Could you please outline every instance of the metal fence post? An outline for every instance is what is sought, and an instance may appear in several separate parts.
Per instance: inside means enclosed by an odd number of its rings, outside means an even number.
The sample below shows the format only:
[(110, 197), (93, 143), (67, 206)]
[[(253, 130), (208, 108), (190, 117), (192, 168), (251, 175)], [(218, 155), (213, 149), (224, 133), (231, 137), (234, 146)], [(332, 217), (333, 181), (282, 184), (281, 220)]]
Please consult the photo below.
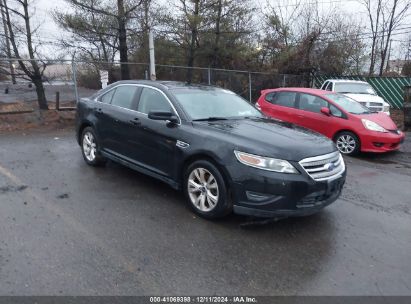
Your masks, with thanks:
[(79, 97), (77, 84), (76, 69), (76, 65), (73, 59), (72, 61), (72, 77), (74, 85), (75, 94), (76, 104), (78, 103)]
[(252, 103), (252, 83), (251, 74), (249, 71), (248, 75), (249, 81), (249, 102)]
[(211, 70), (212, 69), (208, 68), (208, 85), (211, 85)]
[(60, 93), (61, 92), (57, 91), (55, 97), (55, 108), (58, 112), (60, 109)]

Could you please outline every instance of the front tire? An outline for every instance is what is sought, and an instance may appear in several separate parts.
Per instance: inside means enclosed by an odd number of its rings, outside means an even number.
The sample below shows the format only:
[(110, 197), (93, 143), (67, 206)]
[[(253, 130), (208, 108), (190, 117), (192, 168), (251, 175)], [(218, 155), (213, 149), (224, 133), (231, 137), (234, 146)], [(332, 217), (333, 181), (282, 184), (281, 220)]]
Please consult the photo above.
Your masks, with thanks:
[(99, 152), (99, 147), (100, 149), (98, 142), (97, 137), (92, 127), (87, 127), (83, 130), (81, 138), (81, 148), (83, 157), (86, 163), (91, 166), (100, 166), (105, 164), (106, 160), (101, 156)]
[(204, 218), (211, 219), (219, 218), (224, 216), (231, 212), (232, 208), (231, 200), (229, 196), (229, 192), (223, 177), (218, 168), (210, 162), (205, 160), (200, 160), (194, 162), (186, 168), (184, 175), (183, 187), (187, 202), (192, 210), (200, 216)]
[(338, 149), (342, 154), (346, 155), (350, 155), (350, 156), (358, 154), (360, 152), (360, 148), (361, 144), (359, 139), (358, 136), (353, 133), (348, 131), (346, 131), (339, 133), (335, 138), (335, 143)]

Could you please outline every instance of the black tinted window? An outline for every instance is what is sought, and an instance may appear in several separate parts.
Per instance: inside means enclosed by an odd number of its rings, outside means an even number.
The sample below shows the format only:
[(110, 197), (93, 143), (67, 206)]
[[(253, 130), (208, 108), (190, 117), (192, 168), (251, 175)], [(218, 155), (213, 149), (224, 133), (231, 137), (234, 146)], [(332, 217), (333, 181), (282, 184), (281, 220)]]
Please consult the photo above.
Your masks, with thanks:
[(329, 82), (325, 89), (325, 90), (332, 91), (332, 82)]
[(294, 108), (295, 106), (296, 93), (292, 92), (279, 92), (277, 93), (276, 93), (275, 97), (272, 103), (276, 104), (281, 106), (290, 107)]
[(129, 109), (133, 109), (133, 103), (137, 89), (137, 87), (136, 86), (128, 85), (124, 85), (116, 88), (115, 92), (112, 99), (111, 104), (124, 108)]
[(320, 113), (322, 111), (320, 111), (322, 107), (328, 107), (328, 102), (321, 98), (313, 95), (307, 94), (300, 94), (299, 107), (299, 109), (316, 113)]
[(143, 88), (143, 89), (138, 106), (138, 111), (147, 114), (152, 111), (157, 111), (172, 112), (172, 109), (170, 104), (167, 99), (166, 99), (162, 93), (156, 90), (147, 88)]
[(271, 103), (274, 103), (275, 93), (268, 93), (265, 98), (265, 100)]
[(113, 94), (114, 94), (116, 89), (113, 89), (101, 96), (100, 101), (104, 103), (110, 103), (112, 99)]

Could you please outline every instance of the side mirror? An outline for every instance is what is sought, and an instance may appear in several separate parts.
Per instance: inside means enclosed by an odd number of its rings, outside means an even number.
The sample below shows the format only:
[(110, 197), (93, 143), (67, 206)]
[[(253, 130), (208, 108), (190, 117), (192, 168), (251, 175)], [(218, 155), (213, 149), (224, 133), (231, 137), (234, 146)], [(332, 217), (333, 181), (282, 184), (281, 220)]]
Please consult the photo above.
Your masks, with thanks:
[(331, 114), (330, 109), (326, 107), (323, 107), (320, 109), (321, 113), (322, 113), (327, 116), (330, 116)]
[(171, 112), (156, 111), (152, 111), (148, 113), (148, 118), (154, 120), (159, 120), (168, 121), (172, 123), (177, 123), (179, 122), (178, 118), (175, 114)]

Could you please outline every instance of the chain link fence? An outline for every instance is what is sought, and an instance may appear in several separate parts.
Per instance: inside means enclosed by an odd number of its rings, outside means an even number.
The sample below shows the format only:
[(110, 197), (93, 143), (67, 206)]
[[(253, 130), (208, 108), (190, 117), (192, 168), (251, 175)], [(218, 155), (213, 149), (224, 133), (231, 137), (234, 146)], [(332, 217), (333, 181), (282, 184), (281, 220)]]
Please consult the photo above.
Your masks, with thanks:
[[(6, 113), (28, 111), (32, 111), (39, 105), (38, 100), (46, 99), (49, 109), (73, 107), (79, 98), (90, 96), (102, 87), (100, 71), (108, 71), (108, 83), (112, 83), (121, 79), (120, 66), (118, 62), (107, 63), (87, 61), (55, 60), (21, 60), (0, 58), (0, 113)], [(269, 88), (288, 87), (293, 86), (298, 87), (309, 86), (309, 77), (301, 75), (291, 75), (232, 70), (165, 65), (157, 64), (156, 69), (157, 80), (169, 80), (186, 82), (189, 78), (193, 84), (205, 84), (217, 86), (231, 90), (253, 103), (258, 99), (261, 90)], [(149, 63), (128, 63), (131, 79), (149, 79)], [(39, 90), (44, 89), (44, 96), (39, 95)]]

